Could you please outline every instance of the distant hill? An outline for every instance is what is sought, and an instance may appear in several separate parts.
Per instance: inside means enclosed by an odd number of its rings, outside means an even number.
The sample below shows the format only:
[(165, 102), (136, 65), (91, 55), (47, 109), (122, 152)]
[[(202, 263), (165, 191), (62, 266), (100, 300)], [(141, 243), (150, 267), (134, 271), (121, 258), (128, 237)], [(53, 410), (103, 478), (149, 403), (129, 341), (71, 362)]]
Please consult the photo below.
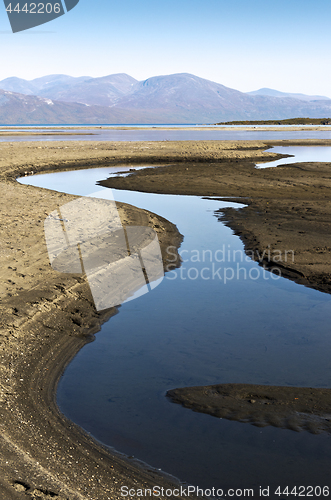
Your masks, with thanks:
[[(106, 106), (108, 107), (113, 105), (122, 97), (131, 91), (135, 84), (139, 82), (127, 74), (117, 74), (99, 78), (90, 78), (73, 82), (58, 82), (53, 85), (44, 86), (37, 95), (67, 102), (78, 102), (93, 105)], [(0, 86), (1, 89), (1, 81)]]
[(110, 106), (114, 104), (118, 99), (132, 90), (132, 87), (139, 82), (127, 74), (115, 74), (99, 78), (83, 77), (74, 78), (66, 75), (51, 75), (35, 79), (30, 81), (13, 77), (0, 81), (0, 89), (30, 95), (35, 95), (65, 102), (77, 102), (91, 105)]
[(17, 124), (95, 124), (128, 123), (151, 123), (158, 119), (158, 115), (152, 113), (146, 114), (146, 121), (140, 121), (141, 117), (139, 114), (131, 111), (99, 106), (90, 106), (86, 104), (63, 102), (35, 96), (31, 96), (0, 90), (0, 123), (4, 125)]
[(23, 94), (30, 95), (39, 95), (46, 89), (51, 89), (55, 86), (60, 85), (64, 88), (69, 87), (90, 78), (91, 77), (79, 77), (77, 78), (66, 75), (56, 74), (58, 75), (50, 75), (32, 80), (27, 80), (15, 77), (6, 78), (0, 82), (0, 89)]
[(69, 124), (104, 123), (132, 124), (138, 123), (213, 123), (222, 121), (247, 120), (279, 120), (299, 116), (314, 118), (331, 115), (331, 99), (307, 100), (284, 96), (253, 95), (235, 90), (214, 82), (185, 73), (171, 75), (157, 76), (140, 82), (126, 74), (116, 74), (98, 78), (84, 77), (75, 78), (67, 75), (51, 75), (29, 81), (13, 77), (0, 81), (0, 120), (1, 124), (30, 123), (41, 123), (50, 124), (65, 123)]
[(309, 95), (298, 93), (290, 93), (280, 92), (280, 91), (268, 88), (261, 88), (261, 89), (254, 91), (248, 92), (249, 95), (260, 95), (276, 97), (288, 97), (297, 99), (305, 101), (324, 100), (328, 100), (329, 98), (324, 96), (314, 95)]
[(220, 122), (215, 125), (249, 125), (247, 126), (256, 125), (331, 125), (331, 118), (292, 118), (294, 119), (274, 120), (265, 120), (257, 121), (259, 120), (245, 121), (240, 121)]

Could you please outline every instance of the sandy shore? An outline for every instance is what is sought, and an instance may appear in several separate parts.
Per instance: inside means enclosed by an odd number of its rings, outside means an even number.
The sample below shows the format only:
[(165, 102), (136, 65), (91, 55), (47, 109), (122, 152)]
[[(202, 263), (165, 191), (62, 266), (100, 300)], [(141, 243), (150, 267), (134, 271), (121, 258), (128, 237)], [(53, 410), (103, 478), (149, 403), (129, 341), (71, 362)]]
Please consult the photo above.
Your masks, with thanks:
[[(283, 266), (288, 276), (305, 284), (326, 291), (330, 291), (330, 231), (331, 227), (330, 186), (331, 164), (307, 164), (264, 170), (254, 170), (254, 162), (275, 159), (277, 155), (263, 151), (269, 144), (254, 141), (158, 142), (129, 143), (85, 142), (67, 142), (1, 143), (0, 178), (1, 193), (0, 260), (2, 272), (1, 291), (1, 421), (0, 497), (6, 499), (43, 498), (102, 500), (120, 498), (121, 485), (134, 487), (171, 486), (173, 480), (102, 447), (58, 412), (54, 397), (57, 382), (64, 368), (79, 349), (92, 339), (102, 323), (118, 311), (115, 307), (101, 314), (96, 312), (87, 283), (82, 276), (55, 273), (49, 264), (43, 229), (44, 220), (48, 214), (75, 197), (18, 184), (16, 176), (39, 172), (113, 165), (164, 165), (160, 168), (144, 170), (126, 178), (113, 178), (106, 183), (118, 188), (146, 191), (232, 197), (248, 204), (239, 211), (229, 210), (220, 215), (243, 239), (246, 249), (262, 249), (274, 244), (280, 248), (295, 249), (295, 262)], [(120, 205), (121, 220), (127, 225), (147, 225), (156, 228), (163, 248), (170, 244), (180, 246), (181, 237), (175, 227), (161, 217), (129, 206)], [(319, 144), (331, 144), (326, 141), (318, 141)]]
[[(101, 324), (114, 314), (120, 312), (118, 307), (100, 313), (96, 312), (89, 287), (82, 275), (56, 273), (50, 266), (44, 236), (44, 221), (47, 215), (59, 206), (71, 201), (74, 197), (18, 184), (15, 179), (17, 175), (31, 168), (58, 170), (59, 161), (75, 161), (84, 163), (93, 156), (89, 146), (78, 143), (53, 147), (39, 143), (34, 145), (21, 143), (14, 146), (2, 143), (0, 176), (1, 196), (0, 256), (2, 279), (0, 284), (1, 302), (0, 320), (1, 324), (0, 364), (1, 376), (0, 499), (20, 498), (99, 499), (120, 498), (121, 485), (134, 487), (159, 485), (168, 486), (173, 482), (149, 468), (138, 467), (136, 463), (103, 448), (58, 412), (54, 397), (55, 387), (64, 368), (78, 350), (93, 339)], [(123, 225), (152, 226), (157, 231), (162, 251), (170, 245), (179, 246), (182, 238), (175, 226), (161, 217), (125, 204), (117, 204)]]

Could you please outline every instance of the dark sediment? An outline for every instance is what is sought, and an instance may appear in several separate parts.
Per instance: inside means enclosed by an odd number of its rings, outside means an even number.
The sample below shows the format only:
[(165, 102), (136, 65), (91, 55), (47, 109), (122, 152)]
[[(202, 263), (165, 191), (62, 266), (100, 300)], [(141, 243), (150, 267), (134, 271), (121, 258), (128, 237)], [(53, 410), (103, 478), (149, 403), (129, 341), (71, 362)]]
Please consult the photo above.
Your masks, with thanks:
[(331, 389), (320, 389), (242, 384), (220, 384), (210, 386), (181, 388), (168, 391), (167, 396), (174, 402), (196, 411), (208, 414), (218, 418), (224, 418), (252, 424), (260, 427), (271, 426), (284, 428), (299, 431), (304, 430), (316, 434), (325, 431), (331, 433)]
[[(277, 267), (281, 275), (304, 285), (329, 293), (331, 291), (331, 163), (316, 162), (283, 165), (276, 168), (256, 169), (254, 164), (263, 161), (263, 153), (260, 149), (262, 143), (251, 143), (249, 150), (246, 143), (236, 143), (237, 149), (224, 151), (223, 157), (218, 157), (206, 148), (206, 153), (199, 158), (195, 154), (166, 167), (142, 170), (125, 178), (112, 178), (99, 183), (104, 186), (150, 192), (218, 197), (223, 200), (236, 201), (247, 205), (240, 209), (225, 208), (214, 214), (237, 233), (244, 243), (246, 252), (267, 269)], [(272, 141), (265, 144), (265, 148), (275, 145), (331, 145), (331, 141), (314, 141)]]

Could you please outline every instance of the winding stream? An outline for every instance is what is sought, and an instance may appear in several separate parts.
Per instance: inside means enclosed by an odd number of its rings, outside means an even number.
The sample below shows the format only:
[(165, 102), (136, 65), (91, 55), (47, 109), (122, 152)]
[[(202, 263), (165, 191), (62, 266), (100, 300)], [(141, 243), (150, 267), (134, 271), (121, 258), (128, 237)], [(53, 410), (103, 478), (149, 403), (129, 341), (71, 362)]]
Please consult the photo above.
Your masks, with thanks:
[[(116, 200), (129, 203), (156, 213), (175, 223), (184, 237), (180, 252), (183, 262), (181, 267), (166, 274), (161, 284), (151, 292), (121, 306), (117, 315), (104, 324), (95, 341), (85, 346), (67, 368), (58, 388), (57, 402), (62, 412), (102, 442), (192, 484), (207, 488), (249, 488), (303, 485), (328, 485), (331, 455), (331, 438), (326, 434), (315, 435), (270, 427), (261, 428), (200, 414), (171, 403), (164, 395), (169, 388), (232, 382), (257, 384), (318, 387), (331, 387), (331, 297), (265, 271), (245, 255), (240, 239), (214, 216), (214, 212), (227, 206), (239, 207), (239, 205), (191, 196), (170, 196), (111, 190)], [(96, 191), (95, 182), (109, 176), (110, 168), (40, 175), (23, 179), (22, 182), (84, 196)], [(98, 196), (106, 198), (110, 190), (102, 188)]]

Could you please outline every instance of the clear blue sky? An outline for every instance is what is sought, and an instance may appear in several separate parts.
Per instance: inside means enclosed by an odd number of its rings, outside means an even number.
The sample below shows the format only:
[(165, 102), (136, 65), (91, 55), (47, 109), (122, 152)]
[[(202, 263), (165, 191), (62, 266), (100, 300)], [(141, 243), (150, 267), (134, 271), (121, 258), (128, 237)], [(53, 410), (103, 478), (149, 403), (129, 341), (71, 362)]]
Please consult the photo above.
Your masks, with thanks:
[(330, 34), (331, 4), (330, 0), (228, 0), (169, 0), (165, 2), (158, 0), (80, 0), (79, 4), (67, 14), (47, 24), (25, 32), (12, 34), (3, 2), (0, 3), (0, 79), (13, 76), (31, 79), (49, 74), (62, 73), (74, 76), (102, 76), (123, 71), (140, 80), (156, 75), (187, 72), (203, 77), (242, 91), (251, 91), (265, 86), (284, 91), (326, 95), (331, 97), (331, 39)]

